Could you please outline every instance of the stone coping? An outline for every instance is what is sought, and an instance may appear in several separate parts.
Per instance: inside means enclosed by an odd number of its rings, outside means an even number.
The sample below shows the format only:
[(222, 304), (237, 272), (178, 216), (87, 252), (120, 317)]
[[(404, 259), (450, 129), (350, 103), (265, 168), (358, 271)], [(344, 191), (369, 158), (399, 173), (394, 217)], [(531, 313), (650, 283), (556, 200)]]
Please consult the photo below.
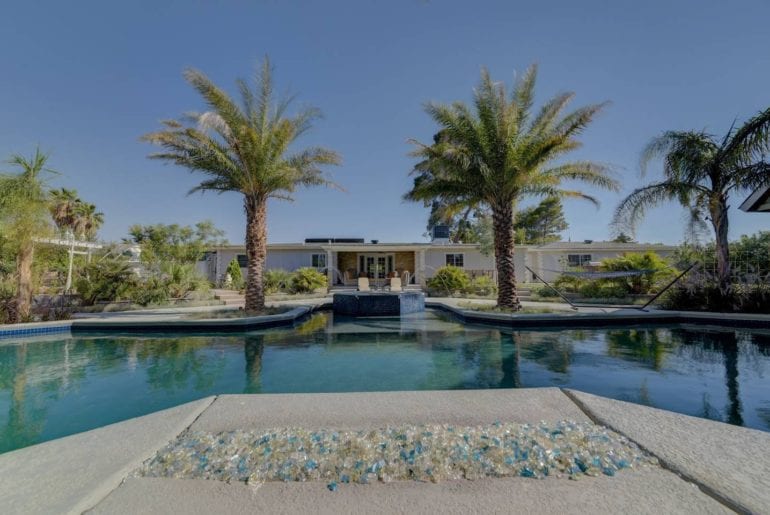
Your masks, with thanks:
[[(764, 512), (770, 504), (770, 471), (765, 456), (770, 444), (770, 433), (739, 427), (578, 392), (547, 388), (525, 389), (318, 394), (280, 394), (220, 395), (0, 455), (0, 492), (4, 513), (78, 513), (96, 507), (98, 512), (162, 512), (165, 508), (185, 505), (188, 495), (213, 511), (219, 498), (237, 501), (248, 485), (157, 479), (125, 479), (158, 450), (187, 430), (224, 431), (279, 426), (308, 427), (334, 426), (367, 428), (402, 421), (419, 424), (428, 421), (480, 423), (498, 419), (533, 423), (554, 418), (583, 420), (592, 419), (626, 436), (660, 459), (665, 468), (647, 468), (620, 474), (612, 478), (584, 478), (577, 482), (561, 479), (529, 480), (517, 478), (421, 484), (405, 481), (384, 485), (346, 485), (337, 492), (329, 492), (323, 484), (267, 483), (250, 487), (246, 499), (268, 510), (279, 508), (285, 495), (296, 508), (317, 499), (330, 510), (359, 511), (364, 506), (405, 496), (426, 496), (439, 502), (443, 495), (454, 495), (492, 511), (508, 512), (519, 503), (553, 512), (573, 511), (580, 505), (587, 511), (619, 511), (623, 504), (601, 504), (619, 495), (631, 512), (659, 513), (685, 511), (722, 512)], [(490, 490), (501, 492), (492, 506), (483, 504)], [(420, 511), (430, 511), (430, 502)], [(570, 499), (582, 499), (575, 505)]]
[(623, 434), (643, 448), (655, 454), (666, 468), (697, 484), (705, 491), (736, 511), (744, 513), (764, 513), (770, 509), (770, 462), (767, 458), (770, 453), (770, 433), (708, 420), (571, 390), (565, 392), (596, 422)]
[(313, 311), (315, 307), (309, 306), (298, 306), (288, 311), (278, 314), (226, 319), (163, 319), (134, 317), (130, 320), (124, 319), (83, 319), (73, 321), (71, 327), (73, 333), (89, 331), (108, 331), (117, 330), (121, 331), (162, 332), (184, 332), (197, 331), (220, 332), (238, 332), (255, 329), (266, 328), (284, 325), (289, 325)]
[[(273, 315), (227, 319), (178, 319), (178, 313), (169, 313), (165, 319), (164, 314), (150, 311), (143, 315), (141, 311), (132, 311), (130, 319), (120, 316), (8, 325), (0, 325), (0, 341), (12, 337), (26, 337), (67, 332), (77, 333), (90, 331), (99, 332), (115, 331), (128, 332), (191, 332), (196, 331), (219, 332), (235, 332), (288, 325), (315, 311), (332, 309), (331, 301), (310, 305), (299, 305), (287, 312)], [(461, 322), (527, 328), (566, 327), (597, 327), (601, 326), (647, 324), (651, 323), (672, 324), (688, 323), (716, 326), (756, 328), (770, 328), (770, 315), (754, 314), (667, 311), (634, 311), (623, 309), (608, 313), (588, 313), (570, 312), (550, 314), (512, 314), (477, 311), (456, 307), (442, 301), (425, 298), (426, 307), (446, 311), (459, 318)]]
[(641, 513), (655, 515), (672, 513), (727, 514), (733, 512), (672, 473), (661, 469), (628, 470), (613, 477), (598, 477), (575, 481), (554, 479), (494, 478), (472, 481), (448, 481), (435, 484), (415, 481), (404, 481), (385, 484), (344, 485), (332, 494), (323, 482), (267, 482), (256, 486), (218, 481), (189, 479), (129, 478), (90, 513), (101, 514), (160, 514), (178, 513), (207, 515), (213, 513), (240, 514), (244, 513), (381, 514), (498, 514), (575, 513), (594, 514)]
[(464, 322), (527, 328), (562, 327), (592, 327), (616, 325), (629, 325), (654, 323), (667, 324), (696, 324), (718, 326), (757, 328), (770, 328), (770, 315), (671, 311), (633, 311), (622, 309), (608, 313), (585, 313), (573, 312), (561, 314), (516, 314), (476, 311), (453, 306), (441, 301), (426, 299), (426, 307), (447, 311), (456, 316)]
[(0, 454), (0, 496), (3, 513), (80, 513), (92, 507), (117, 487), (130, 473), (155, 454), (157, 450), (185, 430), (210, 404), (214, 398), (209, 397), (172, 408), (81, 433)]

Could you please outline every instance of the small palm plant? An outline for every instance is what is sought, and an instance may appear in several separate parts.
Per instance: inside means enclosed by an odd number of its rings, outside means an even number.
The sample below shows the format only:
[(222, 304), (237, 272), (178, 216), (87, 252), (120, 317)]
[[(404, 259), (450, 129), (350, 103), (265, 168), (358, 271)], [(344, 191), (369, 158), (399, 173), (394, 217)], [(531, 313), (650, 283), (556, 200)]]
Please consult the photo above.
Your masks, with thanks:
[(35, 238), (43, 236), (50, 230), (49, 194), (45, 176), (57, 173), (47, 167), (48, 156), (37, 149), (30, 159), (18, 154), (11, 157), (9, 163), (20, 171), (16, 174), (0, 174), (0, 232), (14, 248), (16, 255), (16, 275), (17, 285), (15, 313), (11, 321), (16, 322), (28, 319), (30, 315), (32, 298), (32, 268)]
[(332, 185), (323, 172), (322, 166), (339, 164), (341, 158), (333, 151), (319, 147), (313, 147), (291, 153), (289, 148), (299, 137), (308, 131), (320, 116), (319, 109), (306, 108), (291, 116), (287, 115), (292, 97), (274, 101), (272, 74), (269, 61), (266, 57), (255, 78), (256, 87), (253, 91), (247, 82), (239, 79), (237, 83), (241, 98), (240, 106), (199, 71), (190, 69), (185, 72), (184, 77), (202, 96), (210, 110), (186, 115), (181, 121), (171, 120), (164, 121), (162, 130), (145, 135), (143, 139), (165, 149), (149, 157), (171, 162), (208, 177), (191, 191), (236, 192), (242, 194), (246, 221), (246, 247), (248, 274), (246, 282), (245, 307), (248, 312), (264, 308), (263, 270), (266, 257), (267, 233), (267, 203), (270, 198), (289, 200), (298, 186)]
[(720, 288), (724, 291), (729, 287), (731, 274), (728, 239), (728, 214), (730, 194), (753, 190), (770, 184), (770, 163), (766, 160), (770, 149), (770, 107), (749, 120), (737, 130), (733, 126), (721, 139), (702, 131), (668, 131), (653, 139), (643, 151), (641, 161), (641, 172), (643, 176), (652, 159), (663, 157), (663, 180), (636, 189), (623, 200), (616, 209), (614, 220), (615, 224), (632, 228), (642, 217), (648, 209), (667, 201), (679, 202), (689, 210), (692, 224), (701, 224), (708, 219), (714, 231), (717, 263), (717, 276)]
[(440, 128), (431, 145), (413, 141), (417, 148), (412, 155), (421, 160), (414, 166), (416, 175), (412, 190), (404, 196), (411, 201), (438, 201), (457, 209), (484, 208), (492, 212), (495, 256), (498, 278), (498, 306), (515, 310), (521, 307), (517, 294), (514, 264), (514, 213), (517, 202), (527, 196), (552, 197), (578, 197), (597, 203), (593, 197), (580, 191), (562, 187), (564, 182), (578, 181), (615, 191), (618, 187), (607, 166), (587, 161), (566, 162), (556, 161), (581, 145), (577, 138), (601, 109), (603, 105), (589, 105), (564, 115), (564, 111), (574, 95), (566, 93), (549, 100), (536, 113), (532, 112), (537, 67), (531, 66), (508, 95), (503, 84), (493, 82), (487, 70), (482, 70), (481, 81), (475, 91), (473, 108), (461, 102), (445, 105), (429, 103), (425, 109)]

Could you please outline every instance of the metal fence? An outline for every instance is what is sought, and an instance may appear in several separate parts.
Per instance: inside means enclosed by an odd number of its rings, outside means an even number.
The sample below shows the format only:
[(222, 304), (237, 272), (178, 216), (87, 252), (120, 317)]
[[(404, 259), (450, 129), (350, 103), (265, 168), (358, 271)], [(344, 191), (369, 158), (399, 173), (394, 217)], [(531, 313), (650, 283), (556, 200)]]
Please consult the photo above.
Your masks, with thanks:
[[(730, 257), (731, 277), (737, 281), (747, 281), (767, 279), (770, 278), (770, 259), (767, 252), (731, 252)], [(718, 269), (716, 257), (713, 252), (697, 252), (692, 255), (692, 262), (696, 262), (700, 265), (692, 271), (697, 274), (713, 276), (717, 274)]]

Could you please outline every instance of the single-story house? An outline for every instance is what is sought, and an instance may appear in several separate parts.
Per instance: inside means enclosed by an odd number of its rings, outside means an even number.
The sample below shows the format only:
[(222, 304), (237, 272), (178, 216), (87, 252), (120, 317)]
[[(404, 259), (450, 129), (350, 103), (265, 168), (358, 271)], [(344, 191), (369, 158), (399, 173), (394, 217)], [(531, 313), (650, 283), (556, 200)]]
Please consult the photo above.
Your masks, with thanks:
[[(442, 266), (451, 265), (464, 269), (471, 277), (486, 275), (496, 279), (494, 255), (484, 255), (477, 244), (452, 243), (444, 238), (435, 238), (430, 243), (384, 243), (374, 240), (367, 242), (361, 238), (310, 238), (301, 243), (268, 244), (266, 269), (281, 269), (292, 271), (302, 267), (313, 267), (327, 274), (330, 287), (356, 285), (358, 277), (367, 276), (376, 284), (395, 274), (399, 276), (405, 284), (421, 286)], [(582, 242), (559, 242), (542, 245), (517, 245), (515, 249), (515, 271), (519, 281), (530, 282), (535, 280), (526, 267), (530, 268), (547, 281), (555, 280), (563, 270), (595, 266), (604, 259), (621, 256), (626, 253), (653, 251), (664, 257), (674, 253), (676, 246), (656, 244), (622, 243), (589, 240)], [(217, 285), (224, 282), (228, 263), (237, 258), (245, 278), (247, 262), (244, 245), (226, 245), (211, 248), (199, 266), (206, 277)]]

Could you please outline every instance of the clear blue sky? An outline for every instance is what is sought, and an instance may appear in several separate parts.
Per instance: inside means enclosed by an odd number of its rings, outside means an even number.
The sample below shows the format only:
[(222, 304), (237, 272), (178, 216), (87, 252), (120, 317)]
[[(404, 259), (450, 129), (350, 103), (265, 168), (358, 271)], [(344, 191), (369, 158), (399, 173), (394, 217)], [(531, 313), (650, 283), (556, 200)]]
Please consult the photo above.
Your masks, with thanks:
[[(300, 241), (307, 236), (358, 236), (386, 241), (421, 241), (428, 210), (400, 199), (411, 183), (408, 137), (429, 141), (435, 128), (421, 109), (425, 101), (469, 100), (482, 64), (489, 67), (495, 79), (509, 82), (532, 61), (540, 64), (539, 100), (568, 89), (577, 92), (576, 105), (607, 100), (613, 103), (587, 132), (578, 156), (621, 166), (625, 191), (640, 183), (637, 158), (644, 143), (664, 129), (703, 129), (722, 134), (737, 116), (741, 121), (770, 105), (770, 55), (767, 30), (770, 1), (552, 1), (548, 2), (476, 1), (300, 2), (231, 0), (6, 2), (0, 18), (0, 156), (31, 152), (37, 144), (52, 154), (51, 165), (64, 174), (54, 184), (77, 188), (83, 198), (96, 204), (107, 215), (102, 238), (121, 239), (130, 223), (190, 223), (209, 218), (226, 231), (231, 242), (242, 242), (244, 223), (240, 198), (237, 194), (184, 196), (197, 179), (185, 170), (145, 159), (151, 147), (138, 141), (140, 135), (156, 128), (158, 120), (203, 108), (200, 100), (180, 76), (185, 67), (197, 67), (231, 92), (235, 77), (250, 75), (261, 56), (268, 53), (275, 64), (277, 84), (324, 111), (325, 117), (301, 143), (326, 145), (341, 153), (345, 162), (332, 173), (348, 192), (320, 189), (299, 192), (294, 203), (276, 202), (269, 207), (269, 237), (272, 242)], [(573, 200), (565, 206), (570, 227), (564, 239), (607, 238), (607, 222), (620, 195), (600, 193), (601, 210)], [(678, 242), (683, 236), (682, 209), (672, 206), (653, 211), (636, 233), (641, 241)], [(741, 197), (732, 199), (731, 237), (770, 227), (770, 216), (738, 212)]]

